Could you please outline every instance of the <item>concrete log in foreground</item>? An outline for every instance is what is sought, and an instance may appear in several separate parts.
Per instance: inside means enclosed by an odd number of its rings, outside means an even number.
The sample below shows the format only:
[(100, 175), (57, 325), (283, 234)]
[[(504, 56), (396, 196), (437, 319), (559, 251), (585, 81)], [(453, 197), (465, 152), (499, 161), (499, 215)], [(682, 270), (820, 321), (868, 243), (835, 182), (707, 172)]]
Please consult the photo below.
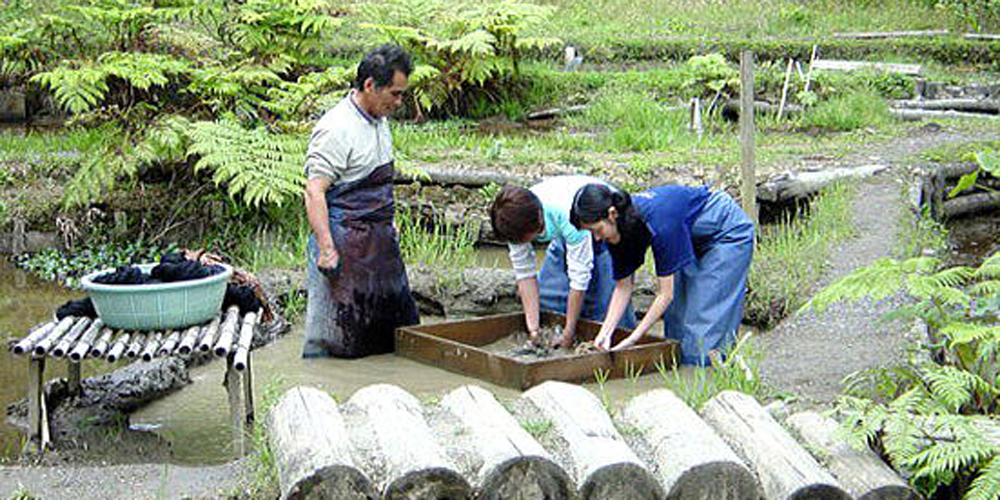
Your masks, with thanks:
[(286, 392), (271, 411), (268, 421), (269, 436), (278, 467), (281, 495), (283, 499), (324, 499), (365, 500), (378, 498), (370, 481), (355, 465), (351, 456), (349, 438), (336, 404), (332, 398), (323, 392), (310, 387), (296, 387)]

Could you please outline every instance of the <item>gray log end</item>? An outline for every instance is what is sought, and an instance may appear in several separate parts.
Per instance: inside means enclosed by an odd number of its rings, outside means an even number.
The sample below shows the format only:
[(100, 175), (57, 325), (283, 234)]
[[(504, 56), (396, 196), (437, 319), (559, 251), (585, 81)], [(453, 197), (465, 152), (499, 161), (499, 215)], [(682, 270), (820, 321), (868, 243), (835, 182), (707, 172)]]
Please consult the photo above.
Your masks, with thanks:
[(740, 464), (729, 462), (713, 462), (696, 467), (683, 474), (671, 488), (667, 496), (671, 500), (755, 500), (762, 497), (755, 478), (748, 469)]
[(786, 498), (789, 500), (852, 500), (852, 496), (839, 487), (831, 484), (814, 484), (800, 488)]
[(859, 497), (858, 500), (920, 500), (920, 496), (912, 489), (904, 485), (887, 485), (873, 490)]
[(570, 477), (563, 469), (547, 458), (536, 456), (528, 456), (511, 459), (495, 467), (484, 479), (476, 496), (476, 500), (533, 500), (556, 499), (572, 499), (576, 497), (575, 485)]
[(620, 463), (604, 467), (592, 473), (587, 479), (580, 489), (580, 500), (663, 500), (665, 495), (659, 483), (648, 470), (634, 463)]
[(387, 486), (384, 500), (467, 500), (471, 498), (471, 488), (467, 481), (458, 473), (450, 469), (437, 467), (413, 471), (397, 479)]
[(373, 486), (364, 474), (352, 467), (340, 465), (335, 465), (321, 469), (301, 480), (290, 488), (284, 498), (286, 500), (377, 500), (379, 497)]

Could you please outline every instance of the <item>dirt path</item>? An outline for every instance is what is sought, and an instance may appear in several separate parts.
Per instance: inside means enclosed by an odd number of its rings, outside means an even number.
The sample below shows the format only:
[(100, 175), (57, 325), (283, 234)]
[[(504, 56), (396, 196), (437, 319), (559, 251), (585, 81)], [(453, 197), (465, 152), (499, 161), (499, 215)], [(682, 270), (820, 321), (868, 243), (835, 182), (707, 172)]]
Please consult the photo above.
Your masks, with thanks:
[[(755, 345), (762, 354), (761, 372), (764, 380), (779, 390), (795, 396), (800, 404), (807, 406), (831, 403), (842, 391), (841, 381), (847, 375), (858, 370), (894, 364), (904, 355), (910, 332), (906, 325), (879, 323), (879, 318), (899, 305), (899, 299), (891, 299), (878, 303), (852, 303), (836, 304), (823, 314), (807, 311), (788, 318), (771, 331), (759, 336)], [(831, 249), (828, 275), (819, 286), (823, 286), (849, 273), (857, 267), (869, 265), (879, 258), (892, 256), (904, 211), (909, 210), (905, 205), (903, 182), (898, 175), (917, 152), (943, 144), (968, 142), (991, 138), (955, 133), (927, 125), (908, 136), (879, 147), (852, 155), (841, 162), (845, 165), (886, 164), (892, 167), (889, 171), (857, 184), (854, 206), (854, 222), (858, 236)]]

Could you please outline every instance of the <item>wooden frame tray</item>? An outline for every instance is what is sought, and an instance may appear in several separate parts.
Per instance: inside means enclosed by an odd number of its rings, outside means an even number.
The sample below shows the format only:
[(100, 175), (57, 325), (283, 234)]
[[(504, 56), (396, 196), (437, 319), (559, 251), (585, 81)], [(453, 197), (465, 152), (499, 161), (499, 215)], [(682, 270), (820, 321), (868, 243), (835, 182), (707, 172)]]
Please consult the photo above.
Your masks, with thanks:
[[(396, 354), (457, 373), (482, 379), (500, 385), (524, 390), (547, 380), (558, 380), (577, 383), (595, 379), (596, 370), (609, 371), (609, 378), (619, 378), (655, 370), (659, 362), (672, 369), (680, 358), (680, 348), (677, 340), (646, 338), (632, 347), (621, 351), (578, 354), (545, 359), (531, 360), (516, 359), (491, 352), (482, 347), (514, 333), (526, 331), (523, 312), (516, 312), (473, 319), (397, 328), (395, 335)], [(600, 330), (600, 323), (580, 320), (577, 330), (577, 339), (592, 340)], [(564, 315), (542, 310), (541, 322), (543, 326), (564, 324)], [(629, 330), (618, 328), (614, 336), (614, 343), (626, 337)]]

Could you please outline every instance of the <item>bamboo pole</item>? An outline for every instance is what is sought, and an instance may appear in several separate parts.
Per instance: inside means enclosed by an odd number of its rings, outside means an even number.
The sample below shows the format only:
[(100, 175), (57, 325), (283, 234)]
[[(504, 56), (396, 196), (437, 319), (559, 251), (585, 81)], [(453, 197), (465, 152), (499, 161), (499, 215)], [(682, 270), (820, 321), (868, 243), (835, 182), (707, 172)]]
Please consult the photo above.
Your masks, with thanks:
[(98, 339), (91, 350), (88, 354), (89, 357), (100, 358), (106, 353), (109, 348), (111, 340), (113, 336), (114, 330), (109, 327), (104, 327)]
[(170, 331), (163, 343), (156, 352), (156, 356), (160, 357), (172, 355), (180, 338), (180, 331)]
[(754, 128), (754, 53), (750, 51), (743, 51), (741, 55), (741, 105), (740, 122), (742, 153), (741, 172), (741, 199), (743, 208), (746, 213), (755, 223), (757, 222), (756, 207), (755, 145)]
[(204, 331), (202, 332), (198, 346), (198, 350), (202, 352), (210, 352), (217, 339), (220, 326), (221, 318), (220, 316), (216, 316), (209, 324), (204, 327)]
[(187, 329), (182, 336), (178, 349), (178, 353), (185, 356), (191, 353), (198, 341), (201, 333), (206, 327), (202, 325), (194, 325)]
[(69, 354), (69, 359), (77, 363), (83, 360), (91, 349), (91, 345), (93, 344), (95, 339), (100, 332), (103, 326), (103, 320), (97, 319), (92, 322), (87, 330), (78, 341), (73, 349)]
[(10, 350), (17, 355), (23, 355), (32, 351), (35, 344), (51, 332), (59, 323), (55, 321), (51, 321), (37, 326), (31, 330), (27, 336), (17, 342)]
[(148, 334), (144, 334), (141, 332), (134, 332), (132, 335), (132, 340), (126, 352), (126, 357), (131, 358), (135, 358), (140, 355), (146, 342)]
[(113, 363), (119, 359), (120, 359), (129, 344), (131, 334), (127, 331), (118, 333), (120, 334), (110, 349), (107, 356), (107, 361)]
[(239, 371), (243, 371), (247, 366), (248, 355), (252, 346), (252, 341), (255, 329), (257, 314), (251, 311), (244, 316), (239, 338), (236, 344), (236, 348), (234, 356), (234, 368)]
[(156, 332), (148, 336), (149, 337), (141, 354), (142, 359), (147, 362), (152, 360), (155, 356), (163, 338), (163, 332)]
[(783, 86), (781, 98), (777, 115), (779, 121), (782, 119), (785, 107), (791, 76), (792, 67), (793, 63), (793, 59), (790, 58), (788, 61), (788, 65), (786, 71), (785, 78)]
[(48, 335), (41, 339), (34, 347), (33, 351), (35, 356), (44, 356), (73, 326), (80, 318), (68, 316), (61, 321)]
[(214, 350), (215, 355), (219, 357), (227, 356), (232, 349), (232, 347), (239, 323), (239, 306), (232, 306), (227, 310), (225, 319), (220, 328), (219, 340), (215, 343)]
[(77, 321), (68, 333), (62, 337), (52, 350), (51, 355), (57, 358), (61, 358), (65, 356), (74, 344), (87, 329), (90, 325), (92, 320), (86, 317), (82, 317), (79, 321)]

